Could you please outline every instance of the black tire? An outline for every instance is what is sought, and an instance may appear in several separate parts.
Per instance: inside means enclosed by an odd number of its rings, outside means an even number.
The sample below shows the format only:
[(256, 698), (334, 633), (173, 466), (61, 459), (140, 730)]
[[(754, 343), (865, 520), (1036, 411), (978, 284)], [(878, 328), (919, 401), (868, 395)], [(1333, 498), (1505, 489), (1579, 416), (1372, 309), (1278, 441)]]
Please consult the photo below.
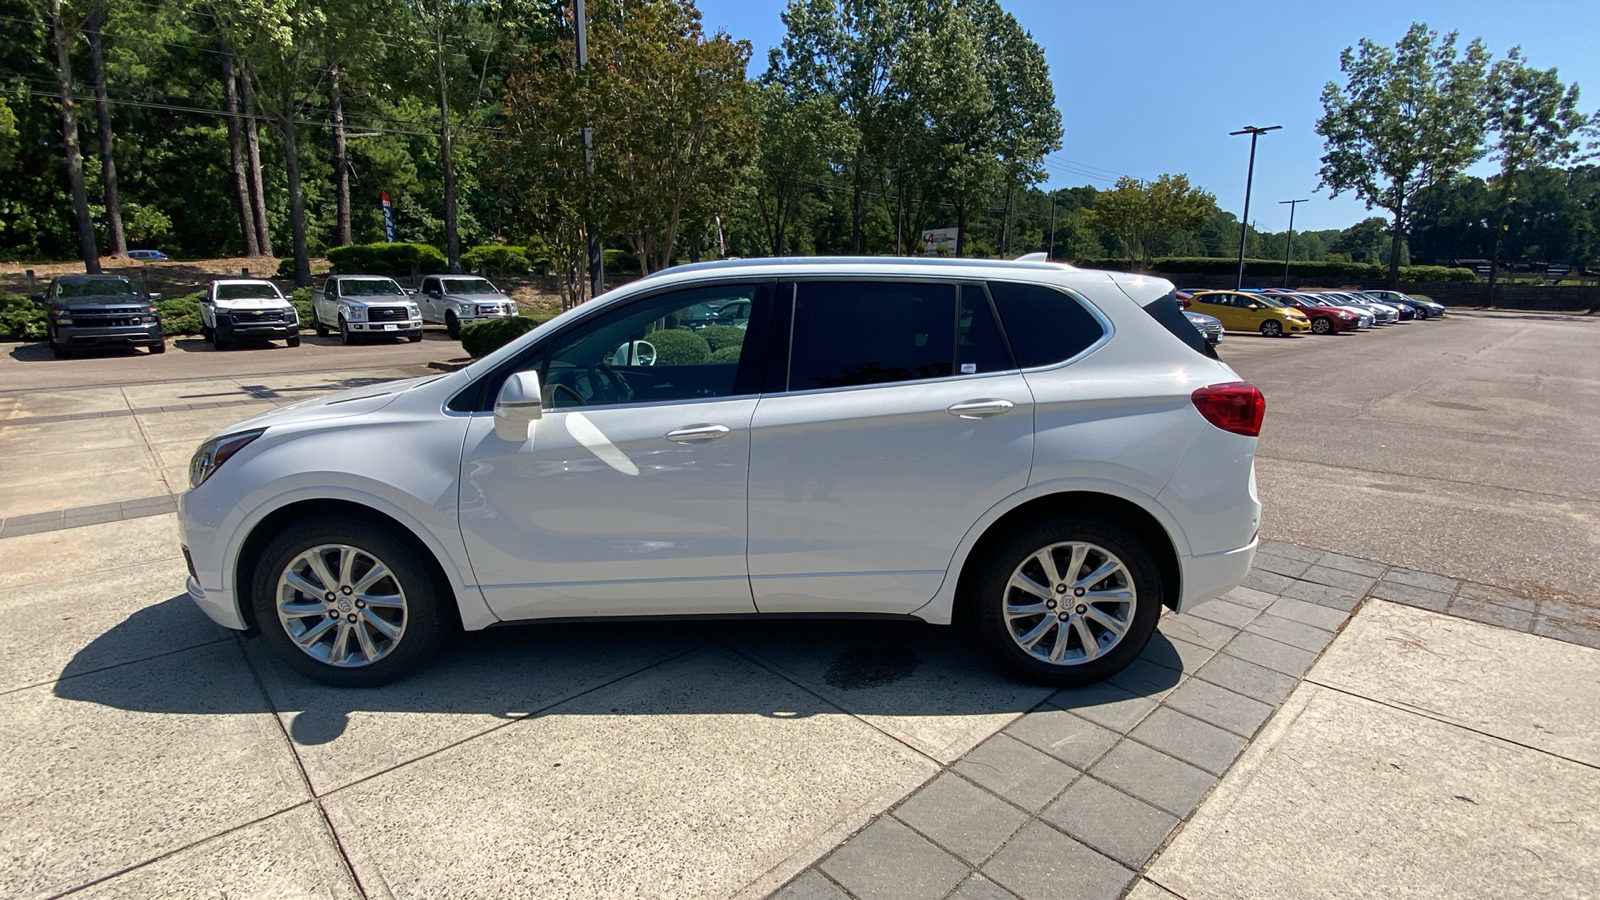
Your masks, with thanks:
[(301, 346), (301, 339), (298, 335), (294, 335), (286, 338), (286, 347), (295, 348)]
[(347, 346), (354, 345), (356, 341), (355, 335), (351, 331), (345, 318), (341, 315), (338, 321), (339, 330), (342, 343)]
[[(337, 687), (376, 687), (420, 671), (453, 630), (451, 617), (454, 613), (447, 586), (437, 574), (417, 560), (426, 551), (392, 530), (354, 518), (334, 516), (298, 521), (281, 530), (263, 550), (251, 578), (253, 611), (260, 634), (280, 661), (309, 678)], [(402, 634), (387, 653), (373, 662), (358, 667), (342, 668), (312, 657), (293, 641), (278, 615), (276, 602), (278, 581), (289, 564), (308, 549), (326, 544), (341, 544), (355, 547), (382, 561), (404, 593), (406, 607)]]
[(1261, 323), (1260, 330), (1261, 334), (1268, 337), (1279, 337), (1283, 336), (1283, 327), (1281, 323), (1276, 320), (1269, 319)]
[[(1079, 686), (1098, 682), (1119, 672), (1139, 656), (1155, 631), (1163, 601), (1161, 579), (1152, 553), (1142, 540), (1123, 526), (1092, 515), (1063, 515), (1022, 526), (993, 547), (982, 562), (967, 597), (962, 598), (966, 612), (986, 649), (1001, 665), (1016, 676), (1035, 683), (1061, 687)], [(1037, 552), (1053, 545), (1072, 541), (1094, 544), (1121, 560), (1134, 588), (1133, 609), (1122, 638), (1098, 657), (1074, 664), (1060, 664), (1038, 659), (1020, 646), (1010, 633), (1004, 610), (1013, 572)]]
[(1333, 325), (1332, 320), (1327, 317), (1320, 316), (1313, 319), (1311, 323), (1311, 329), (1312, 333), (1321, 335), (1333, 333)]
[(209, 326), (207, 326), (202, 323), (201, 333), (204, 341), (209, 342), (215, 342), (215, 331)]
[(453, 340), (459, 340), (461, 327), (458, 317), (453, 311), (447, 311), (445, 315), (445, 325), (448, 337)]
[(1425, 308), (1417, 308), (1415, 312), (1415, 317), (1419, 320), (1425, 320), (1429, 318), (1430, 312)]
[(59, 360), (70, 359), (72, 355), (71, 349), (58, 343), (51, 337), (48, 341), (53, 357)]
[(420, 342), (423, 338), (423, 333), (420, 329), (407, 335), (407, 339), (411, 342)]
[(148, 347), (149, 353), (158, 355), (165, 353), (167, 348), (164, 339)]
[(219, 336), (214, 338), (213, 343), (216, 350), (221, 351), (229, 349), (233, 346), (232, 342)]
[(314, 321), (314, 332), (320, 337), (327, 337), (330, 332), (328, 328), (319, 318)]

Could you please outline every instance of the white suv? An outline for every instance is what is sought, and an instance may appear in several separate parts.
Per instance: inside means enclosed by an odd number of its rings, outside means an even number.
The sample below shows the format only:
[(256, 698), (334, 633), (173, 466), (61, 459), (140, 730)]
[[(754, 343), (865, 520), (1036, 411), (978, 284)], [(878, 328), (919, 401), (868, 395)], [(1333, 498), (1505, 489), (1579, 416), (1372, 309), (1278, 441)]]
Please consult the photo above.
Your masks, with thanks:
[(335, 329), (347, 346), (363, 336), (403, 336), (414, 342), (421, 340), (423, 324), (420, 309), (410, 294), (391, 278), (367, 275), (339, 275), (327, 277), (322, 292), (312, 294), (315, 330), (319, 336), (326, 336)]
[[(180, 515), (191, 597), (219, 624), (258, 631), (287, 665), (332, 685), (376, 685), (416, 670), (453, 628), (570, 617), (700, 615), (876, 615), (961, 623), (1016, 675), (1047, 684), (1085, 684), (1121, 670), (1146, 646), (1163, 606), (1182, 611), (1233, 588), (1251, 568), (1260, 517), (1252, 463), (1265, 402), (1224, 363), (1207, 357), (1164, 280), (1042, 263), (939, 260), (780, 259), (698, 264), (659, 272), (563, 314), (460, 372), (357, 389), (279, 409), (219, 432), (196, 451)], [(686, 327), (700, 303), (749, 300), (747, 326)]]
[(464, 325), (490, 318), (505, 318), (516, 314), (517, 308), (515, 302), (486, 279), (475, 276), (434, 275), (425, 277), (416, 296), (425, 322), (445, 325), (449, 338), (459, 339), (461, 329)]

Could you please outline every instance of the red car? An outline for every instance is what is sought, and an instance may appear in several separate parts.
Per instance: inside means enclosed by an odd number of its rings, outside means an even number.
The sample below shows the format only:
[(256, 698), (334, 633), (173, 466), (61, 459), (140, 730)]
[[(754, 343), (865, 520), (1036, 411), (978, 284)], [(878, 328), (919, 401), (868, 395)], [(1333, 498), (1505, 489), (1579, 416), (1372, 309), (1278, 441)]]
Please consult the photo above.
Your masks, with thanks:
[(1321, 305), (1312, 300), (1297, 294), (1285, 292), (1273, 292), (1266, 295), (1278, 301), (1289, 305), (1302, 311), (1311, 320), (1311, 331), (1315, 334), (1330, 334), (1348, 331), (1357, 331), (1360, 316), (1341, 308)]

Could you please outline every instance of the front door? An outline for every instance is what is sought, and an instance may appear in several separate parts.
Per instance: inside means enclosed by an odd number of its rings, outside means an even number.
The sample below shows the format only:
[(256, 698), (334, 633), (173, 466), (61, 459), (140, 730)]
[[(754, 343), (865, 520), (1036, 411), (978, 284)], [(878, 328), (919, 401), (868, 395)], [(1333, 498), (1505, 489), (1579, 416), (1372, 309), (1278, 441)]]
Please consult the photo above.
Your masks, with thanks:
[(908, 613), (930, 601), (942, 583), (958, 543), (986, 509), (1028, 484), (1033, 450), (1033, 399), (1027, 384), (1010, 357), (982, 286), (923, 282), (819, 281), (794, 284), (789, 366), (781, 384), (769, 384), (756, 409), (751, 430), (750, 493), (750, 570), (755, 603), (762, 613), (827, 612)]
[(745, 330), (727, 329), (715, 335), (718, 347), (697, 331), (681, 327), (688, 309), (707, 301), (757, 297), (763, 286), (741, 284), (673, 291), (632, 301), (553, 337), (523, 364), (541, 373), (545, 410), (523, 444), (497, 438), (490, 413), (474, 414), (462, 458), (460, 520), (474, 574), (495, 614), (507, 620), (570, 616), (754, 612), (746, 562), (746, 510), (751, 418), (755, 408), (762, 348), (742, 343)]

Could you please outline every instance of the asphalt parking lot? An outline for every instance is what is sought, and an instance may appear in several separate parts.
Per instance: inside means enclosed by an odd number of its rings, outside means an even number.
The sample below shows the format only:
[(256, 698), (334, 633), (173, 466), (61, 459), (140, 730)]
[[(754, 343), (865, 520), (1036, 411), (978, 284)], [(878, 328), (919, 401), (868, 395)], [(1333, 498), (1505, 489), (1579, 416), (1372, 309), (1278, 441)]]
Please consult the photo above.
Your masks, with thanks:
[(0, 892), (6, 895), (718, 897), (1100, 897), (1363, 896), (1377, 883), (1434, 895), (1584, 896), (1600, 878), (1600, 753), (1591, 724), (1600, 712), (1600, 564), (1594, 557), (1597, 484), (1589, 459), (1600, 429), (1594, 322), (1563, 317), (1463, 316), (1347, 336), (1272, 340), (1230, 335), (1222, 355), (1269, 397), (1258, 466), (1268, 542), (1250, 585), (1188, 617), (1168, 617), (1143, 660), (1102, 688), (1056, 693), (1006, 680), (951, 629), (883, 623), (591, 624), (510, 628), (466, 637), (425, 675), (378, 691), (337, 691), (308, 683), (202, 617), (184, 595), (171, 502), (197, 440), (230, 421), (339, 387), (416, 374), (455, 344), (178, 353), (45, 362), (15, 344), (0, 360), (0, 732), (7, 735), (0, 764)]

